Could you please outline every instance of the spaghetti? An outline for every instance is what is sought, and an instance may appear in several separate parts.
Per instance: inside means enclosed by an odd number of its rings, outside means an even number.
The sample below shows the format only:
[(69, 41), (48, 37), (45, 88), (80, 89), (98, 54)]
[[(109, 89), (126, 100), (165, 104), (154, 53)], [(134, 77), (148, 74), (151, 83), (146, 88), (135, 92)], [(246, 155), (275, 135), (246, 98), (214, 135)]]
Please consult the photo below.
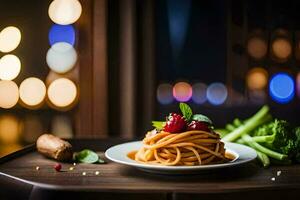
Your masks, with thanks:
[(147, 133), (145, 138), (143, 140), (143, 146), (139, 149), (135, 155), (135, 160), (139, 162), (151, 164), (170, 166), (183, 166), (204, 165), (216, 163), (220, 163), (228, 161), (225, 157), (224, 143), (220, 141), (219, 135), (213, 132), (210, 132), (199, 130), (188, 131), (180, 133), (171, 133), (162, 131), (158, 133), (154, 130)]

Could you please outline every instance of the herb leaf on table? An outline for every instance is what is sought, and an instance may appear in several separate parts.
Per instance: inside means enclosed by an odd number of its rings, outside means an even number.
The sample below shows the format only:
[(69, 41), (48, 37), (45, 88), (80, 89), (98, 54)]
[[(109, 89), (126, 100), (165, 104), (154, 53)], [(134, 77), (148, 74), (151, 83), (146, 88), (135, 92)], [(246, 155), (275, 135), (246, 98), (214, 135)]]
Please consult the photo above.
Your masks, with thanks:
[(97, 153), (93, 151), (88, 149), (85, 149), (75, 154), (75, 159), (77, 162), (84, 163), (91, 163), (89, 164), (96, 163), (105, 163), (105, 161), (100, 158)]

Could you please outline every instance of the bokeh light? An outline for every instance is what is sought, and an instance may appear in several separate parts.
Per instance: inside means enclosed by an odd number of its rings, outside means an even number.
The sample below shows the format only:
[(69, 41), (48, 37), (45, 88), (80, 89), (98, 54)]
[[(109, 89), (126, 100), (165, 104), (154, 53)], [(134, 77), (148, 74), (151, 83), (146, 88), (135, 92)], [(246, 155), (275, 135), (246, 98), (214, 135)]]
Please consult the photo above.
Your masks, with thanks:
[(167, 83), (162, 83), (164, 84), (160, 84), (157, 89), (157, 99), (160, 104), (166, 105), (172, 103), (174, 99), (173, 96), (173, 92), (172, 94), (173, 87), (172, 85)]
[(77, 59), (77, 54), (73, 46), (68, 43), (64, 42), (58, 42), (60, 43), (56, 43), (48, 50), (46, 60), (49, 67), (49, 68), (55, 72), (60, 73), (65, 73), (69, 71), (73, 68), (76, 63)]
[(8, 81), (4, 80), (5, 81), (0, 81), (0, 107), (6, 109), (11, 108), (17, 104), (19, 97), (19, 92), (18, 87), (16, 83), (12, 81)]
[(207, 99), (206, 94), (207, 87), (206, 84), (202, 83), (197, 83), (192, 86), (193, 95), (192, 93), (192, 99), (195, 103), (200, 104), (201, 104), (205, 103)]
[(75, 84), (70, 80), (66, 78), (60, 78), (54, 81), (49, 85), (47, 94), (50, 101), (54, 106), (62, 108), (70, 106), (76, 99), (77, 95), (77, 89)]
[(0, 79), (5, 80), (12, 80), (17, 77), (20, 72), (21, 68), (21, 63), (18, 57), (14, 55), (10, 54), (3, 56), (0, 60)]
[(37, 106), (41, 104), (45, 98), (46, 94), (46, 87), (44, 83), (40, 79), (33, 77), (32, 77), (25, 79), (20, 85), (19, 90), (20, 98), (24, 104), (28, 106), (33, 107)]
[(73, 45), (75, 44), (75, 30), (73, 26), (74, 25), (65, 25), (53, 24), (49, 32), (48, 38), (49, 36), (49, 42), (51, 46), (55, 44), (56, 43), (61, 42), (65, 42), (70, 44)]
[(261, 90), (265, 88), (267, 84), (268, 80), (268, 73), (265, 69), (257, 67), (258, 68), (254, 68), (249, 71), (246, 78), (248, 88), (252, 90)]
[(274, 40), (272, 44), (272, 49), (274, 56), (280, 59), (285, 60), (291, 55), (292, 49), (291, 43), (286, 39), (282, 38), (281, 38)]
[(295, 88), (293, 79), (289, 74), (285, 73), (276, 73), (271, 79), (269, 85), (269, 89), (270, 95), (274, 101), (284, 104), (290, 102), (293, 98), (295, 94)]
[(54, 0), (50, 5), (48, 11), (49, 16), (52, 21), (56, 23), (61, 25), (65, 25), (72, 24), (78, 20), (80, 16), (82, 11), (82, 7), (79, 1), (77, 0)]
[(259, 37), (253, 37), (248, 40), (247, 47), (248, 54), (253, 58), (258, 59), (262, 59), (267, 53), (267, 42), (263, 39)]
[(21, 39), (21, 34), (20, 30), (16, 27), (12, 26), (8, 26), (10, 27), (7, 27), (0, 32), (0, 51), (4, 53), (7, 53), (12, 51), (16, 49), (20, 43)]
[(223, 104), (226, 100), (228, 95), (228, 92), (226, 86), (222, 83), (217, 82), (209, 85), (207, 89), (207, 98), (210, 103), (214, 105), (219, 105)]
[(185, 82), (179, 82), (175, 84), (173, 88), (173, 95), (176, 100), (180, 102), (186, 102), (190, 100), (192, 96), (192, 88), (190, 84)]
[(19, 125), (19, 121), (17, 117), (13, 115), (9, 115), (5, 114), (0, 116), (0, 142), (3, 144), (11, 144), (16, 143), (19, 141), (21, 133), (21, 130)]
[(53, 134), (61, 138), (72, 138), (73, 136), (72, 123), (69, 117), (64, 115), (57, 115), (52, 119), (51, 130), (52, 134)]

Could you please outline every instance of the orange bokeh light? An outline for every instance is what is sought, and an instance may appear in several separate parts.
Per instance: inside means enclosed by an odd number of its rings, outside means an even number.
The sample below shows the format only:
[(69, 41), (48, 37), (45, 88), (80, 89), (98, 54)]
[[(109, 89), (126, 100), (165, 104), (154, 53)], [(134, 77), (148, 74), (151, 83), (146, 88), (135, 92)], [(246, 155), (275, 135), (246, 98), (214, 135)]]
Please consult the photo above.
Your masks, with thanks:
[(60, 108), (64, 108), (69, 106), (74, 103), (76, 99), (78, 94), (76, 85), (75, 84), (75, 83), (70, 80), (66, 78), (59, 78), (54, 81), (49, 85), (47, 93), (50, 101), (54, 106)]
[(0, 107), (4, 108), (6, 109), (11, 108), (17, 104), (19, 97), (19, 91), (18, 87), (15, 82), (11, 81), (0, 81)]
[(261, 38), (259, 37), (253, 37), (248, 40), (247, 48), (248, 54), (252, 57), (256, 59), (262, 59), (267, 53), (267, 42)]
[(246, 78), (248, 88), (252, 90), (261, 90), (265, 88), (267, 84), (268, 80), (268, 73), (265, 69), (258, 67), (256, 68), (254, 68), (249, 71)]
[(192, 96), (192, 88), (190, 84), (186, 82), (179, 82), (175, 84), (173, 88), (173, 95), (176, 100), (180, 102), (186, 102), (190, 100)]

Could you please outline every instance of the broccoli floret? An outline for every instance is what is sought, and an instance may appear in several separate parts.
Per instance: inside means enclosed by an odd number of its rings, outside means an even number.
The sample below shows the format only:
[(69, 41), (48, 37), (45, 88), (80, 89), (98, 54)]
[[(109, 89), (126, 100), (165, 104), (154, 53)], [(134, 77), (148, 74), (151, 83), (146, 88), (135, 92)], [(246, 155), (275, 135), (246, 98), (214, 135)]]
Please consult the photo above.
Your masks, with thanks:
[(275, 120), (267, 124), (262, 126), (255, 131), (253, 135), (254, 137), (253, 139), (258, 142), (265, 143), (265, 146), (284, 154), (289, 155), (290, 158), (294, 157), (296, 152), (297, 152), (297, 141), (295, 132), (293, 128), (287, 121), (275, 119)]

